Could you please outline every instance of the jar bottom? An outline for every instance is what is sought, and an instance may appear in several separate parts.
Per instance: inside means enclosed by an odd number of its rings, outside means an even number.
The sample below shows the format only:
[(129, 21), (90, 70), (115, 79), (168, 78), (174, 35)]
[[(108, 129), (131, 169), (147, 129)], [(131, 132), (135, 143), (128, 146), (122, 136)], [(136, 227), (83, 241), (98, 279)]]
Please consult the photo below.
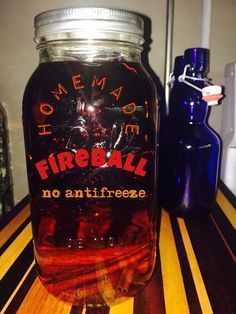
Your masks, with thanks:
[(155, 250), (154, 241), (126, 246), (97, 249), (85, 249), (81, 251), (77, 249), (54, 249), (36, 248), (36, 262), (38, 274), (41, 281), (50, 294), (66, 302), (75, 305), (91, 305), (102, 306), (105, 304), (109, 306), (122, 302), (138, 294), (147, 285), (151, 278), (155, 264)]
[(45, 284), (41, 281), (43, 285), (49, 293), (58, 299), (73, 306), (85, 306), (89, 308), (94, 309), (104, 308), (120, 304), (128, 300), (128, 299), (137, 295), (148, 285), (150, 279), (145, 283), (136, 284), (136, 285), (132, 284), (128, 289), (122, 291), (118, 285), (115, 289), (108, 287), (102, 291), (98, 291), (94, 294), (95, 288), (94, 291), (91, 285), (86, 288), (82, 289), (77, 288), (65, 291), (58, 294), (52, 293)]

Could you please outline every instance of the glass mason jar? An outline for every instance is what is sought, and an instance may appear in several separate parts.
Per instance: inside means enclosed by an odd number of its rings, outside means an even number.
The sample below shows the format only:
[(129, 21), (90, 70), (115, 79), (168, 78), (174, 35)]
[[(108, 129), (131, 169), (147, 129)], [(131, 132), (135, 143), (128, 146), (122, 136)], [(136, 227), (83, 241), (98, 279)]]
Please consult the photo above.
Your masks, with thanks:
[(48, 291), (61, 299), (74, 304), (113, 304), (136, 294), (149, 282), (155, 265), (156, 235), (156, 193), (157, 101), (155, 88), (151, 79), (141, 63), (141, 54), (143, 41), (143, 19), (138, 15), (125, 11), (101, 8), (72, 8), (49, 11), (39, 14), (35, 19), (35, 39), (40, 57), (40, 64), (30, 79), (25, 90), (23, 102), (23, 119), (28, 178), (31, 201), (32, 224), (37, 272), (42, 282)]

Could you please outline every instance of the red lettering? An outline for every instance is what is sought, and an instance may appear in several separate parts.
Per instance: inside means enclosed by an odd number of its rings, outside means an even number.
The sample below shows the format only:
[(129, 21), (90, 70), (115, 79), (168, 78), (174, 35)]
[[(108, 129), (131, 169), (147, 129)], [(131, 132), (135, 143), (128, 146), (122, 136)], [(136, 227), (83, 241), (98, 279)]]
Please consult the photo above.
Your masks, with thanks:
[(65, 94), (68, 94), (68, 92), (65, 88), (65, 87), (62, 86), (60, 82), (58, 85), (58, 91), (51, 91), (51, 92), (57, 100), (60, 100), (60, 97), (58, 96), (62, 95), (63, 91)]
[(133, 114), (136, 110), (136, 104), (134, 103), (130, 103), (122, 107), (123, 112), (126, 114)]
[(82, 76), (80, 74), (72, 76), (72, 78), (74, 89), (78, 90), (83, 89), (84, 89), (84, 85), (79, 85), (81, 82), (80, 77)]
[(92, 148), (91, 161), (92, 166), (100, 167), (101, 166), (105, 165), (106, 161), (105, 156), (106, 156), (106, 152), (103, 149), (99, 148), (94, 148), (93, 150)]
[(44, 180), (48, 178), (47, 170), (49, 170), (48, 163), (47, 165), (47, 161), (48, 160), (44, 159), (40, 161), (35, 164), (36, 167), (40, 175), (42, 180)]
[(120, 87), (116, 89), (111, 92), (110, 93), (110, 94), (115, 96), (116, 102), (119, 98), (122, 90), (122, 86), (120, 86)]
[(147, 159), (143, 158), (141, 158), (136, 168), (134, 173), (138, 175), (143, 177), (144, 176), (146, 175), (146, 171), (143, 169), (147, 162)]
[(130, 71), (132, 71), (137, 74), (138, 73), (136, 69), (132, 67), (131, 68), (128, 64), (124, 63), (120, 63), (123, 65)]
[(139, 135), (139, 126), (137, 125), (133, 125), (127, 124), (125, 127), (125, 134), (128, 134), (128, 129), (130, 128), (132, 133), (136, 132), (137, 135)]
[(72, 169), (74, 166), (72, 162), (73, 158), (73, 157), (72, 153), (68, 152), (61, 152), (63, 153), (59, 153), (57, 156), (60, 169), (60, 171), (64, 171), (68, 169)]
[(135, 168), (136, 167), (132, 165), (132, 161), (134, 160), (135, 156), (134, 154), (130, 153), (127, 156), (127, 157), (124, 164), (123, 169), (124, 170), (131, 172), (133, 172)]
[(117, 168), (121, 169), (122, 167), (122, 163), (121, 152), (117, 150), (114, 150), (111, 154), (111, 155), (107, 164), (109, 168), (110, 167), (114, 167), (115, 166)]
[(42, 131), (38, 131), (38, 133), (40, 136), (52, 134), (52, 131), (47, 129), (47, 128), (51, 127), (51, 124), (45, 124), (43, 125), (39, 125), (36, 127), (41, 128), (42, 128)]
[(101, 89), (102, 91), (105, 87), (106, 81), (106, 77), (103, 77), (99, 82), (95, 75), (94, 74), (93, 82), (92, 83), (92, 87), (96, 86), (94, 85), (100, 86), (101, 84)]
[(52, 169), (54, 174), (55, 174), (59, 173), (59, 169), (54, 156), (53, 155), (49, 157), (48, 160), (49, 163)]
[(49, 104), (45, 103), (41, 104), (40, 105), (40, 112), (46, 115), (51, 115), (54, 111), (54, 107)]
[(37, 170), (42, 180), (48, 179), (50, 173), (56, 174), (73, 168), (77, 165), (78, 167), (83, 168), (89, 166), (89, 164), (96, 167), (100, 167), (105, 165), (107, 159), (107, 167), (114, 167), (118, 169), (122, 169), (126, 171), (133, 172), (137, 175), (142, 176), (142, 177), (146, 175), (146, 170), (144, 169), (147, 163), (147, 159), (143, 158), (140, 159), (137, 164), (135, 160), (136, 158), (134, 153), (128, 153), (123, 166), (122, 155), (121, 151), (117, 150), (112, 151), (108, 159), (106, 154), (106, 151), (100, 148), (95, 148), (91, 150), (91, 154), (85, 149), (78, 149), (74, 155), (72, 152), (62, 152), (56, 155), (51, 154), (48, 159), (44, 159), (40, 161), (35, 164)]
[(83, 149), (80, 149), (76, 152), (75, 157), (75, 161), (78, 166), (82, 168), (87, 167), (88, 165), (89, 154), (88, 154), (87, 150)]

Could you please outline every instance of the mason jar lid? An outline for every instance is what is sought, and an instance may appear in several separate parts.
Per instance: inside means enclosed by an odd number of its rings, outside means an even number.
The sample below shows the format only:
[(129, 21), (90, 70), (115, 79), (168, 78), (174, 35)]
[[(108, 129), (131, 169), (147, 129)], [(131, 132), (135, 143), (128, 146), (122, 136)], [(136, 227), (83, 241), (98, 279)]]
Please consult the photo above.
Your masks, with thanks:
[(109, 8), (83, 7), (76, 7), (74, 8), (69, 8), (57, 9), (43, 12), (36, 16), (34, 20), (35, 34), (34, 40), (38, 44), (45, 43), (49, 41), (62, 40), (90, 40), (94, 39), (101, 40), (112, 40), (128, 42), (140, 45), (143, 44), (144, 23), (142, 17), (138, 14), (129, 11)]

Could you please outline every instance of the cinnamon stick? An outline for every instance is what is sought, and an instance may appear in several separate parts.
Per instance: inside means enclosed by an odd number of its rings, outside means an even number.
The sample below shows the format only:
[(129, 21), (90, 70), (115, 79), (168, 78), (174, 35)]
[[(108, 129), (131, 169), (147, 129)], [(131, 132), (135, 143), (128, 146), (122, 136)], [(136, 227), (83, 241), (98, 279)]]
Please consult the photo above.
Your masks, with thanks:
[[(53, 282), (47, 283), (45, 282), (49, 290), (56, 294), (57, 294), (68, 289), (74, 288), (78, 286), (78, 285), (85, 284), (88, 282), (95, 280), (99, 280), (98, 276), (97, 278), (97, 274), (95, 271), (84, 275), (76, 276), (73, 278), (68, 279), (60, 282), (52, 283)], [(144, 249), (132, 256), (128, 257), (124, 260), (123, 260), (119, 263), (115, 262), (110, 265), (105, 267), (101, 270), (100, 277), (100, 278), (121, 270), (126, 267), (146, 257), (149, 253), (147, 249)]]
[(36, 257), (39, 265), (56, 265), (61, 266), (76, 265), (86, 264), (84, 265), (93, 264), (96, 262), (104, 261), (103, 260), (105, 256), (107, 260), (112, 260), (118, 258), (116, 257), (122, 256), (127, 254), (131, 254), (139, 251), (146, 247), (146, 245), (135, 245), (132, 247), (113, 248), (94, 250), (83, 250), (80, 252), (72, 250), (69, 254), (69, 250), (49, 251), (44, 251), (36, 250)]
[(135, 275), (135, 272), (136, 264), (126, 268), (122, 271), (122, 274), (120, 282), (117, 286), (117, 292), (122, 295), (127, 295), (129, 288), (132, 282)]
[[(55, 259), (54, 256), (52, 257), (37, 258), (42, 274), (48, 276), (53, 276), (51, 275), (59, 276), (64, 273), (80, 273), (87, 269), (88, 270), (95, 265), (105, 261), (108, 265), (114, 262), (117, 262), (128, 257), (134, 255), (145, 248), (144, 244), (138, 248), (133, 249), (121, 254), (111, 257), (110, 250), (112, 249), (107, 249), (108, 251), (103, 255), (99, 252), (99, 258), (93, 259), (93, 263), (82, 263), (82, 259), (80, 259), (80, 255), (74, 259), (75, 264), (72, 264), (68, 261), (64, 261), (65, 257), (64, 256), (59, 259)], [(88, 252), (84, 252), (83, 254), (88, 254)], [(63, 265), (58, 262), (62, 263), (63, 261)]]

